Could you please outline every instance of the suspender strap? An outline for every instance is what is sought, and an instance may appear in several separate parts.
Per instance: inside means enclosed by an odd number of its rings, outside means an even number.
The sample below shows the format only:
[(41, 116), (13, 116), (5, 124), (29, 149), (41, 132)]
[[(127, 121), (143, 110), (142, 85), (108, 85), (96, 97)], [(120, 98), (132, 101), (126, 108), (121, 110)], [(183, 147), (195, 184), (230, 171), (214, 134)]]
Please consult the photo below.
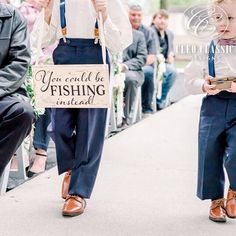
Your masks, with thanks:
[(65, 0), (60, 0), (60, 15), (61, 29), (64, 41), (66, 40), (67, 32), (66, 24), (65, 11)]
[[(99, 13), (99, 22), (97, 18), (96, 20), (94, 30), (95, 45), (96, 44), (97, 44), (100, 38), (100, 43), (102, 47), (102, 52), (103, 64), (106, 64), (106, 54), (105, 41), (103, 27), (102, 20), (102, 16), (100, 12)], [(66, 42), (67, 32), (66, 20), (65, 13), (65, 0), (60, 0), (60, 13), (61, 29), (64, 41), (65, 42)]]
[(95, 44), (97, 44), (99, 40), (99, 24), (97, 19), (96, 19), (94, 31)]
[[(63, 37), (64, 41), (66, 41), (67, 33), (67, 29), (65, 13), (65, 0), (60, 0), (60, 16), (61, 26), (61, 30)], [(94, 33), (95, 43), (98, 43), (99, 39), (99, 28), (98, 19), (96, 19), (94, 30)]]
[(208, 65), (209, 75), (213, 77), (215, 77), (215, 52), (216, 46), (212, 40), (209, 48), (208, 61)]

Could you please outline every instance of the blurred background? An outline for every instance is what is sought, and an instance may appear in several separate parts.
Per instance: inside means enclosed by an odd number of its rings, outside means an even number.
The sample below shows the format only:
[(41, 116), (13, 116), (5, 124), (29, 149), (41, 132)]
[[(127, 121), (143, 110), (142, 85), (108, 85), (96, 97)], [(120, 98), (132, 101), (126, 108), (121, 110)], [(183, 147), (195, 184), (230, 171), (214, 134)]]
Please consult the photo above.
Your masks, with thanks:
[[(192, 48), (196, 46), (209, 44), (208, 38), (204, 40), (194, 37), (190, 33), (186, 31), (186, 27), (184, 25), (184, 15), (185, 11), (191, 7), (196, 6), (200, 4), (209, 4), (213, 0), (121, 0), (126, 6), (131, 3), (137, 3), (141, 5), (143, 9), (143, 24), (149, 26), (152, 21), (152, 16), (160, 9), (166, 9), (170, 12), (169, 23), (169, 29), (173, 31), (174, 35), (174, 42), (175, 54), (176, 58), (175, 60), (175, 64), (178, 69), (183, 72), (185, 67), (191, 59), (193, 53), (187, 53), (181, 52), (180, 48), (183, 46), (184, 48), (188, 47)], [(17, 7), (18, 7), (23, 0), (3, 0), (8, 1)]]
[[(183, 45), (188, 45), (192, 46), (199, 45), (208, 44), (209, 42), (205, 40), (205, 41), (192, 36), (190, 33), (186, 32), (184, 25), (184, 12), (189, 8), (201, 4), (207, 4), (213, 1), (211, 0), (121, 0), (126, 6), (131, 3), (137, 3), (141, 5), (143, 9), (143, 24), (149, 26), (151, 23), (154, 13), (163, 8), (168, 10), (170, 14), (169, 21), (169, 29), (173, 31), (175, 37), (174, 42), (176, 60), (175, 61), (176, 67), (183, 70), (191, 58), (190, 54), (187, 55), (178, 49)], [(14, 5), (18, 7), (23, 0), (3, 0), (8, 1)]]

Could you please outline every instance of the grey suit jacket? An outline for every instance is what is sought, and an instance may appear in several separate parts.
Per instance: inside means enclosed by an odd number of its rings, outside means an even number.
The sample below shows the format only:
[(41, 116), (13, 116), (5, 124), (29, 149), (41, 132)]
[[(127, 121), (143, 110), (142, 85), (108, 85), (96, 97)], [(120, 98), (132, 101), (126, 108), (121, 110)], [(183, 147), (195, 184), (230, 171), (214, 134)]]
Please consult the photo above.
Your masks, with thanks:
[(127, 66), (130, 71), (142, 71), (142, 67), (145, 65), (147, 57), (147, 48), (145, 38), (143, 33), (139, 31), (135, 30), (133, 30), (133, 42), (129, 47), (124, 50), (123, 55), (123, 63)]
[[(171, 52), (174, 53), (174, 46), (173, 42), (174, 40), (174, 36), (173, 32), (168, 29), (165, 31), (167, 36), (168, 42), (168, 49), (167, 54), (168, 56)], [(158, 34), (158, 29), (154, 26), (151, 27), (154, 29), (154, 30), (156, 34), (157, 47), (158, 49), (160, 48), (160, 44)]]

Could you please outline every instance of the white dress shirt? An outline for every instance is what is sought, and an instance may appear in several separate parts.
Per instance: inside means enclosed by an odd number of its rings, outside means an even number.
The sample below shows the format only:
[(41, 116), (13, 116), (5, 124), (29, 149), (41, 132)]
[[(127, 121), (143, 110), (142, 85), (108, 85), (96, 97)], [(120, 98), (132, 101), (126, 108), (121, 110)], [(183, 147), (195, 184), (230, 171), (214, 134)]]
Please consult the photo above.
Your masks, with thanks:
[[(132, 30), (131, 25), (129, 21), (127, 13), (124, 8), (120, 0), (108, 0), (108, 17), (104, 24), (104, 33), (106, 46), (111, 52), (117, 53), (122, 51), (132, 43)], [(65, 13), (67, 25), (67, 38), (85, 38), (89, 39), (94, 38), (94, 30), (96, 19), (96, 13), (93, 5), (91, 0), (65, 0)], [(62, 37), (60, 21), (60, 0), (54, 0), (54, 4), (52, 14), (50, 25), (44, 22), (44, 30), (42, 43), (42, 47), (46, 47)], [(35, 46), (38, 36), (39, 38), (39, 32), (40, 24), (42, 28), (42, 21), (43, 19), (39, 17), (35, 24), (35, 26), (31, 36), (31, 43), (33, 47), (37, 47)]]
[[(205, 76), (209, 74), (208, 69), (208, 50), (206, 50), (206, 52), (201, 53), (194, 57), (194, 60), (193, 60), (189, 63), (185, 69), (185, 83), (186, 87), (191, 94), (198, 94), (203, 93), (203, 92), (202, 88), (205, 81)], [(236, 46), (221, 46), (217, 45), (218, 48), (219, 49), (215, 51), (215, 78), (232, 77), (236, 77), (236, 58), (235, 54), (236, 50)]]

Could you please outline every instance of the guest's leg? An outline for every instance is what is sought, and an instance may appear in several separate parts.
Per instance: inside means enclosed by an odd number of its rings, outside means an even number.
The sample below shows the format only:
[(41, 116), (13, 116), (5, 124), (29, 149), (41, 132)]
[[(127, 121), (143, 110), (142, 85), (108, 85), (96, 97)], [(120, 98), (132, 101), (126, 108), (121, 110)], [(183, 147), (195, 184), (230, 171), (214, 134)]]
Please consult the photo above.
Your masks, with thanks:
[(125, 94), (124, 92), (125, 100), (125, 104), (124, 111), (125, 117), (129, 125), (131, 122), (133, 117), (135, 106), (134, 108), (134, 103), (136, 99), (137, 95), (137, 91), (138, 87), (142, 85), (144, 79), (144, 75), (141, 71), (140, 73), (135, 71), (129, 71), (126, 73), (125, 86)]
[(35, 151), (35, 156), (33, 164), (28, 173), (28, 177), (30, 177), (37, 173), (39, 173), (45, 170), (47, 157), (47, 150), (49, 142), (49, 136), (47, 132), (47, 128), (51, 120), (51, 109), (47, 108), (46, 107), (45, 112), (45, 113), (38, 118), (35, 124), (35, 127), (33, 140), (33, 144)]
[(145, 66), (143, 67), (144, 77), (144, 82), (142, 86), (142, 109), (143, 113), (151, 113), (153, 112), (152, 105), (154, 89), (154, 68), (151, 66)]
[(25, 138), (30, 132), (34, 119), (34, 114), (32, 108), (29, 103), (22, 100), (15, 96), (7, 96), (0, 99), (0, 175), (1, 175), (5, 167), (17, 149), (21, 144)]
[(177, 75), (177, 72), (173, 65), (169, 64), (166, 64), (166, 71), (163, 75), (162, 92), (161, 98), (159, 99), (157, 99), (157, 105), (159, 109), (161, 109), (165, 107), (166, 101), (167, 96), (176, 79)]
[(45, 113), (38, 118), (35, 124), (34, 136), (33, 141), (33, 145), (35, 149), (42, 149), (46, 151), (47, 151), (49, 140), (49, 136), (47, 132), (47, 128), (51, 121), (51, 110), (50, 108), (46, 108), (45, 111)]

